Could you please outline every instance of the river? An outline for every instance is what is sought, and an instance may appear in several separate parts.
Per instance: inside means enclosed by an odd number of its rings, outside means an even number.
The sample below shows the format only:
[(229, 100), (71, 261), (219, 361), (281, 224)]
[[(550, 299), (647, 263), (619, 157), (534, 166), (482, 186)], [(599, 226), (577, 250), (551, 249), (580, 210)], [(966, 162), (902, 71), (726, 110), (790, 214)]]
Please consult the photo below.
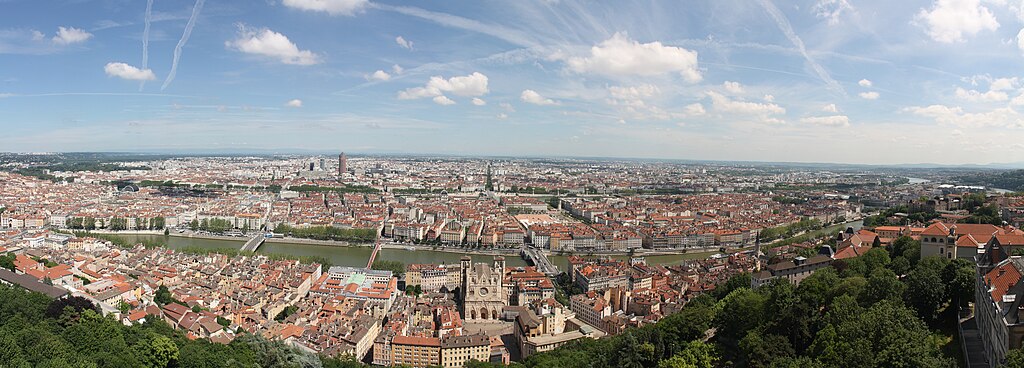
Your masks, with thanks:
[[(326, 259), (335, 265), (361, 267), (365, 265), (372, 251), (371, 246), (331, 246), (268, 241), (258, 249), (258, 253), (275, 254), (294, 256), (318, 256)], [(180, 249), (191, 247), (214, 249), (223, 248), (240, 249), (246, 239), (226, 240), (179, 237), (166, 237), (159, 235), (136, 235), (120, 234), (119, 236), (131, 241), (156, 240), (165, 240), (170, 249)], [(398, 261), (406, 264), (415, 263), (458, 263), (463, 254), (420, 249), (414, 250), (384, 248), (377, 259)], [(644, 256), (649, 264), (679, 264), (686, 260), (709, 257), (710, 253), (688, 253), (686, 254), (656, 255)], [(568, 256), (551, 255), (548, 259), (563, 271), (568, 269)], [(518, 256), (506, 256), (506, 265), (511, 266), (523, 266), (527, 263)], [(489, 262), (493, 260), (493, 255), (470, 255), (475, 262)], [(628, 259), (625, 255), (611, 256), (617, 259)]]
[[(258, 253), (275, 254), (298, 257), (309, 256), (323, 257), (335, 265), (361, 267), (365, 265), (372, 251), (369, 244), (362, 246), (328, 246), (275, 241), (270, 239), (258, 249)], [(417, 263), (458, 263), (463, 254), (422, 249), (411, 250), (386, 248), (382, 250), (377, 259), (398, 261), (406, 264)], [(154, 235), (133, 235), (123, 234), (118, 235), (132, 241), (155, 240), (166, 240), (169, 248), (178, 249), (193, 247), (212, 249), (223, 248), (240, 249), (246, 238), (235, 240), (208, 239)], [(688, 260), (705, 258), (714, 253), (701, 252), (678, 254), (644, 256), (649, 264), (674, 265)], [(833, 225), (816, 233), (843, 231), (848, 226), (858, 230), (862, 225), (862, 221), (854, 221), (841, 225)], [(568, 257), (563, 255), (551, 255), (548, 259), (562, 271), (568, 270)], [(518, 256), (506, 256), (506, 265), (511, 266), (523, 266), (527, 263)], [(489, 255), (470, 255), (475, 262), (491, 262), (494, 257)], [(611, 258), (624, 260), (629, 258), (625, 255), (616, 255)]]

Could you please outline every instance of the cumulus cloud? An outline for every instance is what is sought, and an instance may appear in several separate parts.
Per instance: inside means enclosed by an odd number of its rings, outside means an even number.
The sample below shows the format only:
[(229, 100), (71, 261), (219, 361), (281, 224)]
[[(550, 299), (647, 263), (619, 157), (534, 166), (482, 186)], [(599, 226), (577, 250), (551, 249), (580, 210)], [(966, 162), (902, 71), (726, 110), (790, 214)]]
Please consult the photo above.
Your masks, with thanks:
[(833, 113), (837, 113), (838, 111), (838, 109), (836, 105), (834, 104), (826, 104), (822, 109), (822, 111), (827, 112)]
[(84, 30), (72, 27), (62, 27), (58, 27), (58, 33), (51, 39), (54, 43), (62, 45), (67, 45), (84, 42), (94, 36), (92, 34)]
[(355, 14), (363, 9), (369, 4), (369, 0), (283, 0), (283, 5), (297, 9), (309, 11), (325, 12), (331, 15), (341, 15), (350, 16)]
[(548, 98), (542, 96), (534, 90), (526, 89), (521, 94), (520, 99), (525, 102), (538, 105), (558, 105), (558, 102)]
[(486, 105), (486, 101), (482, 99), (478, 98), (473, 98), (471, 101), (473, 105), (479, 106), (483, 106)]
[(378, 70), (373, 73), (365, 77), (367, 80), (388, 81), (391, 77), (391, 75), (386, 72), (382, 70)]
[(1006, 107), (983, 112), (973, 113), (966, 112), (960, 107), (951, 107), (943, 105), (932, 105), (925, 107), (910, 107), (903, 110), (917, 115), (930, 118), (939, 123), (954, 125), (967, 128), (994, 127), (1017, 128), (1024, 128), (1024, 117), (1012, 108)]
[(1000, 25), (990, 10), (981, 4), (981, 0), (936, 0), (930, 10), (921, 9), (915, 17), (915, 22), (925, 27), (928, 34), (933, 40), (944, 43), (950, 43), (963, 42), (965, 36), (972, 36), (984, 30), (995, 31)]
[(308, 50), (301, 50), (284, 35), (266, 28), (258, 29), (251, 29), (243, 25), (239, 25), (238, 37), (225, 43), (227, 47), (244, 53), (263, 56), (275, 59), (285, 64), (296, 65), (314, 65), (322, 62), (322, 57)]
[(1018, 48), (1022, 51), (1024, 51), (1024, 28), (1022, 28), (1018, 33), (1016, 39)]
[(501, 113), (497, 114), (496, 118), (500, 120), (504, 120), (508, 118), (508, 114), (504, 113)]
[(844, 115), (833, 115), (831, 116), (809, 117), (802, 118), (799, 120), (803, 123), (823, 126), (838, 127), (849, 127), (849, 118)]
[(829, 25), (834, 25), (838, 24), (842, 13), (846, 11), (852, 11), (853, 7), (845, 0), (821, 0), (812, 8), (817, 17), (827, 19)]
[(690, 116), (696, 116), (705, 115), (706, 111), (703, 105), (699, 103), (692, 103), (694, 104), (687, 105), (684, 109), (685, 113)]
[(744, 90), (741, 84), (737, 82), (729, 81), (725, 81), (723, 84), (724, 89), (728, 92), (735, 94), (743, 94)]
[(992, 90), (984, 93), (976, 90), (969, 90), (958, 87), (955, 92), (955, 96), (959, 99), (974, 102), (997, 102), (1009, 100), (1008, 94), (1002, 91)]
[(712, 99), (712, 106), (716, 111), (726, 113), (750, 115), (758, 115), (763, 116), (779, 114), (783, 114), (787, 111), (778, 105), (771, 103), (761, 103), (733, 100), (717, 92), (709, 91), (706, 94)]
[(661, 94), (660, 89), (656, 86), (649, 84), (643, 84), (635, 86), (613, 86), (608, 88), (611, 97), (606, 102), (613, 106), (617, 106), (623, 113), (628, 114), (630, 119), (635, 119), (640, 120), (653, 118), (654, 119), (668, 119), (672, 117), (672, 114), (660, 108), (649, 103), (648, 101)]
[(429, 79), (425, 86), (421, 87), (410, 88), (399, 92), (398, 99), (416, 99), (420, 98), (441, 96), (445, 93), (450, 93), (461, 96), (482, 96), (489, 92), (488, 87), (488, 77), (481, 73), (476, 72), (465, 76), (458, 76), (446, 79), (440, 76), (434, 76)]
[(303, 106), (303, 101), (299, 99), (293, 99), (285, 103), (285, 107), (300, 108)]
[(609, 39), (592, 47), (588, 56), (574, 57), (568, 58), (567, 63), (570, 70), (579, 73), (593, 73), (611, 77), (636, 76), (656, 76), (671, 73), (679, 73), (687, 82), (695, 83), (702, 80), (702, 76), (698, 68), (697, 52), (678, 47), (666, 46), (659, 42), (642, 43), (629, 39), (625, 33), (616, 33)]
[(432, 99), (436, 104), (443, 105), (452, 105), (457, 103), (446, 96), (442, 95), (438, 95), (440, 96), (437, 96)]
[(402, 74), (404, 70), (402, 67), (396, 64), (392, 66), (392, 70), (394, 74)]
[(109, 76), (116, 77), (128, 80), (139, 81), (144, 81), (155, 80), (156, 78), (155, 74), (149, 69), (141, 69), (122, 62), (111, 62), (106, 64), (104, 68), (105, 73)]
[(410, 50), (412, 50), (413, 46), (413, 42), (411, 41), (406, 40), (405, 38), (401, 36), (397, 36), (395, 40), (397, 44), (403, 48)]
[(865, 79), (861, 79), (858, 83), (861, 87), (871, 87), (873, 86), (873, 82), (869, 80)]
[(870, 92), (863, 92), (858, 94), (861, 98), (869, 100), (877, 100), (880, 96), (881, 95), (877, 92), (872, 91)]
[(775, 98), (774, 96), (770, 94), (767, 94), (763, 96), (764, 101), (770, 102), (774, 102)]

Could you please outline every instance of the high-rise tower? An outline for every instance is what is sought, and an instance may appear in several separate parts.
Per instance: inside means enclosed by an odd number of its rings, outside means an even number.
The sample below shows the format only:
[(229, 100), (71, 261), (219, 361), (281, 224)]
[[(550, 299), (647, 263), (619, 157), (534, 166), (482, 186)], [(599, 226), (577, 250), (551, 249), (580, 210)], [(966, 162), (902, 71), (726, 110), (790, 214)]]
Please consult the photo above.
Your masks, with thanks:
[(346, 171), (347, 173), (347, 157), (346, 155), (343, 151), (339, 156), (338, 176), (342, 176)]

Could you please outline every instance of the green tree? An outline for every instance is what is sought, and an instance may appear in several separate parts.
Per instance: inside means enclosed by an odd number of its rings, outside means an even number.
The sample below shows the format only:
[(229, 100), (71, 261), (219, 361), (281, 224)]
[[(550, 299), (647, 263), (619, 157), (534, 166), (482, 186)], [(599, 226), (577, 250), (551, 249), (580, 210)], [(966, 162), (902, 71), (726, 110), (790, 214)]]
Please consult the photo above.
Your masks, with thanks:
[(892, 300), (899, 301), (902, 297), (907, 287), (904, 283), (900, 281), (897, 275), (889, 269), (880, 268), (873, 271), (867, 281), (866, 288), (860, 299), (862, 305), (869, 306), (884, 300)]
[(169, 337), (154, 334), (151, 339), (145, 340), (140, 340), (134, 347), (139, 356), (140, 360), (145, 367), (159, 368), (172, 366), (176, 365), (179, 358), (179, 349)]
[(719, 359), (714, 346), (698, 340), (688, 343), (683, 350), (670, 358), (659, 362), (658, 368), (713, 368)]
[(154, 301), (161, 305), (165, 305), (174, 302), (173, 296), (171, 294), (168, 288), (164, 285), (160, 285), (157, 290), (155, 294)]
[(764, 335), (756, 331), (751, 331), (740, 341), (739, 346), (741, 356), (747, 367), (752, 368), (768, 368), (776, 359), (791, 357), (795, 357), (796, 353), (790, 343), (788, 339), (782, 336), (770, 334)]

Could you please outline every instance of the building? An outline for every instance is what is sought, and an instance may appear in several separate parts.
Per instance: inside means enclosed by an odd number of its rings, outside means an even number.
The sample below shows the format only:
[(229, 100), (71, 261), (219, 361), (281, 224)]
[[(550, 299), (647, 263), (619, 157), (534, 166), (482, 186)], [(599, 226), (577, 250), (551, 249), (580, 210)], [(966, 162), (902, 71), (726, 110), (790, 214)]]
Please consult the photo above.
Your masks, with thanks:
[(977, 269), (975, 295), (975, 318), (985, 351), (984, 355), (990, 359), (989, 366), (994, 367), (1004, 363), (1009, 349), (1021, 348), (1024, 337), (1024, 283), (1021, 278), (1024, 273), (1024, 259), (1017, 257), (1010, 257), (990, 266), (979, 265)]
[(491, 354), (491, 345), (490, 338), (485, 334), (478, 334), (474, 335), (456, 336), (452, 335), (441, 338), (440, 343), (440, 366), (445, 368), (452, 367), (463, 367), (465, 363), (471, 360), (476, 360), (482, 362), (487, 362)]
[(344, 173), (347, 172), (348, 167), (347, 166), (347, 157), (346, 155), (343, 151), (339, 156), (339, 158), (338, 177), (343, 176)]
[(755, 288), (768, 283), (771, 279), (780, 278), (786, 279), (797, 286), (804, 279), (811, 275), (815, 271), (822, 268), (829, 267), (832, 263), (833, 259), (824, 255), (816, 255), (808, 259), (804, 257), (797, 257), (792, 260), (787, 260), (766, 266), (764, 270), (756, 272), (752, 275), (752, 286)]
[(922, 231), (920, 238), (921, 244), (921, 255), (922, 259), (929, 256), (942, 256), (950, 259), (955, 258), (972, 259), (979, 254), (979, 250), (984, 248), (986, 242), (1002, 229), (994, 225), (988, 224), (952, 224), (940, 222), (935, 222)]
[(392, 355), (391, 360), (391, 365), (404, 365), (416, 368), (435, 366), (440, 365), (441, 344), (439, 339), (435, 337), (396, 336), (392, 339), (391, 346), (391, 351)]
[(505, 306), (508, 300), (503, 284), (504, 278), (505, 262), (503, 257), (499, 256), (494, 258), (494, 262), (492, 266), (482, 263), (473, 264), (470, 257), (466, 256), (461, 259), (462, 277), (461, 289), (462, 297), (461, 311), (464, 320), (498, 319), (499, 313)]

